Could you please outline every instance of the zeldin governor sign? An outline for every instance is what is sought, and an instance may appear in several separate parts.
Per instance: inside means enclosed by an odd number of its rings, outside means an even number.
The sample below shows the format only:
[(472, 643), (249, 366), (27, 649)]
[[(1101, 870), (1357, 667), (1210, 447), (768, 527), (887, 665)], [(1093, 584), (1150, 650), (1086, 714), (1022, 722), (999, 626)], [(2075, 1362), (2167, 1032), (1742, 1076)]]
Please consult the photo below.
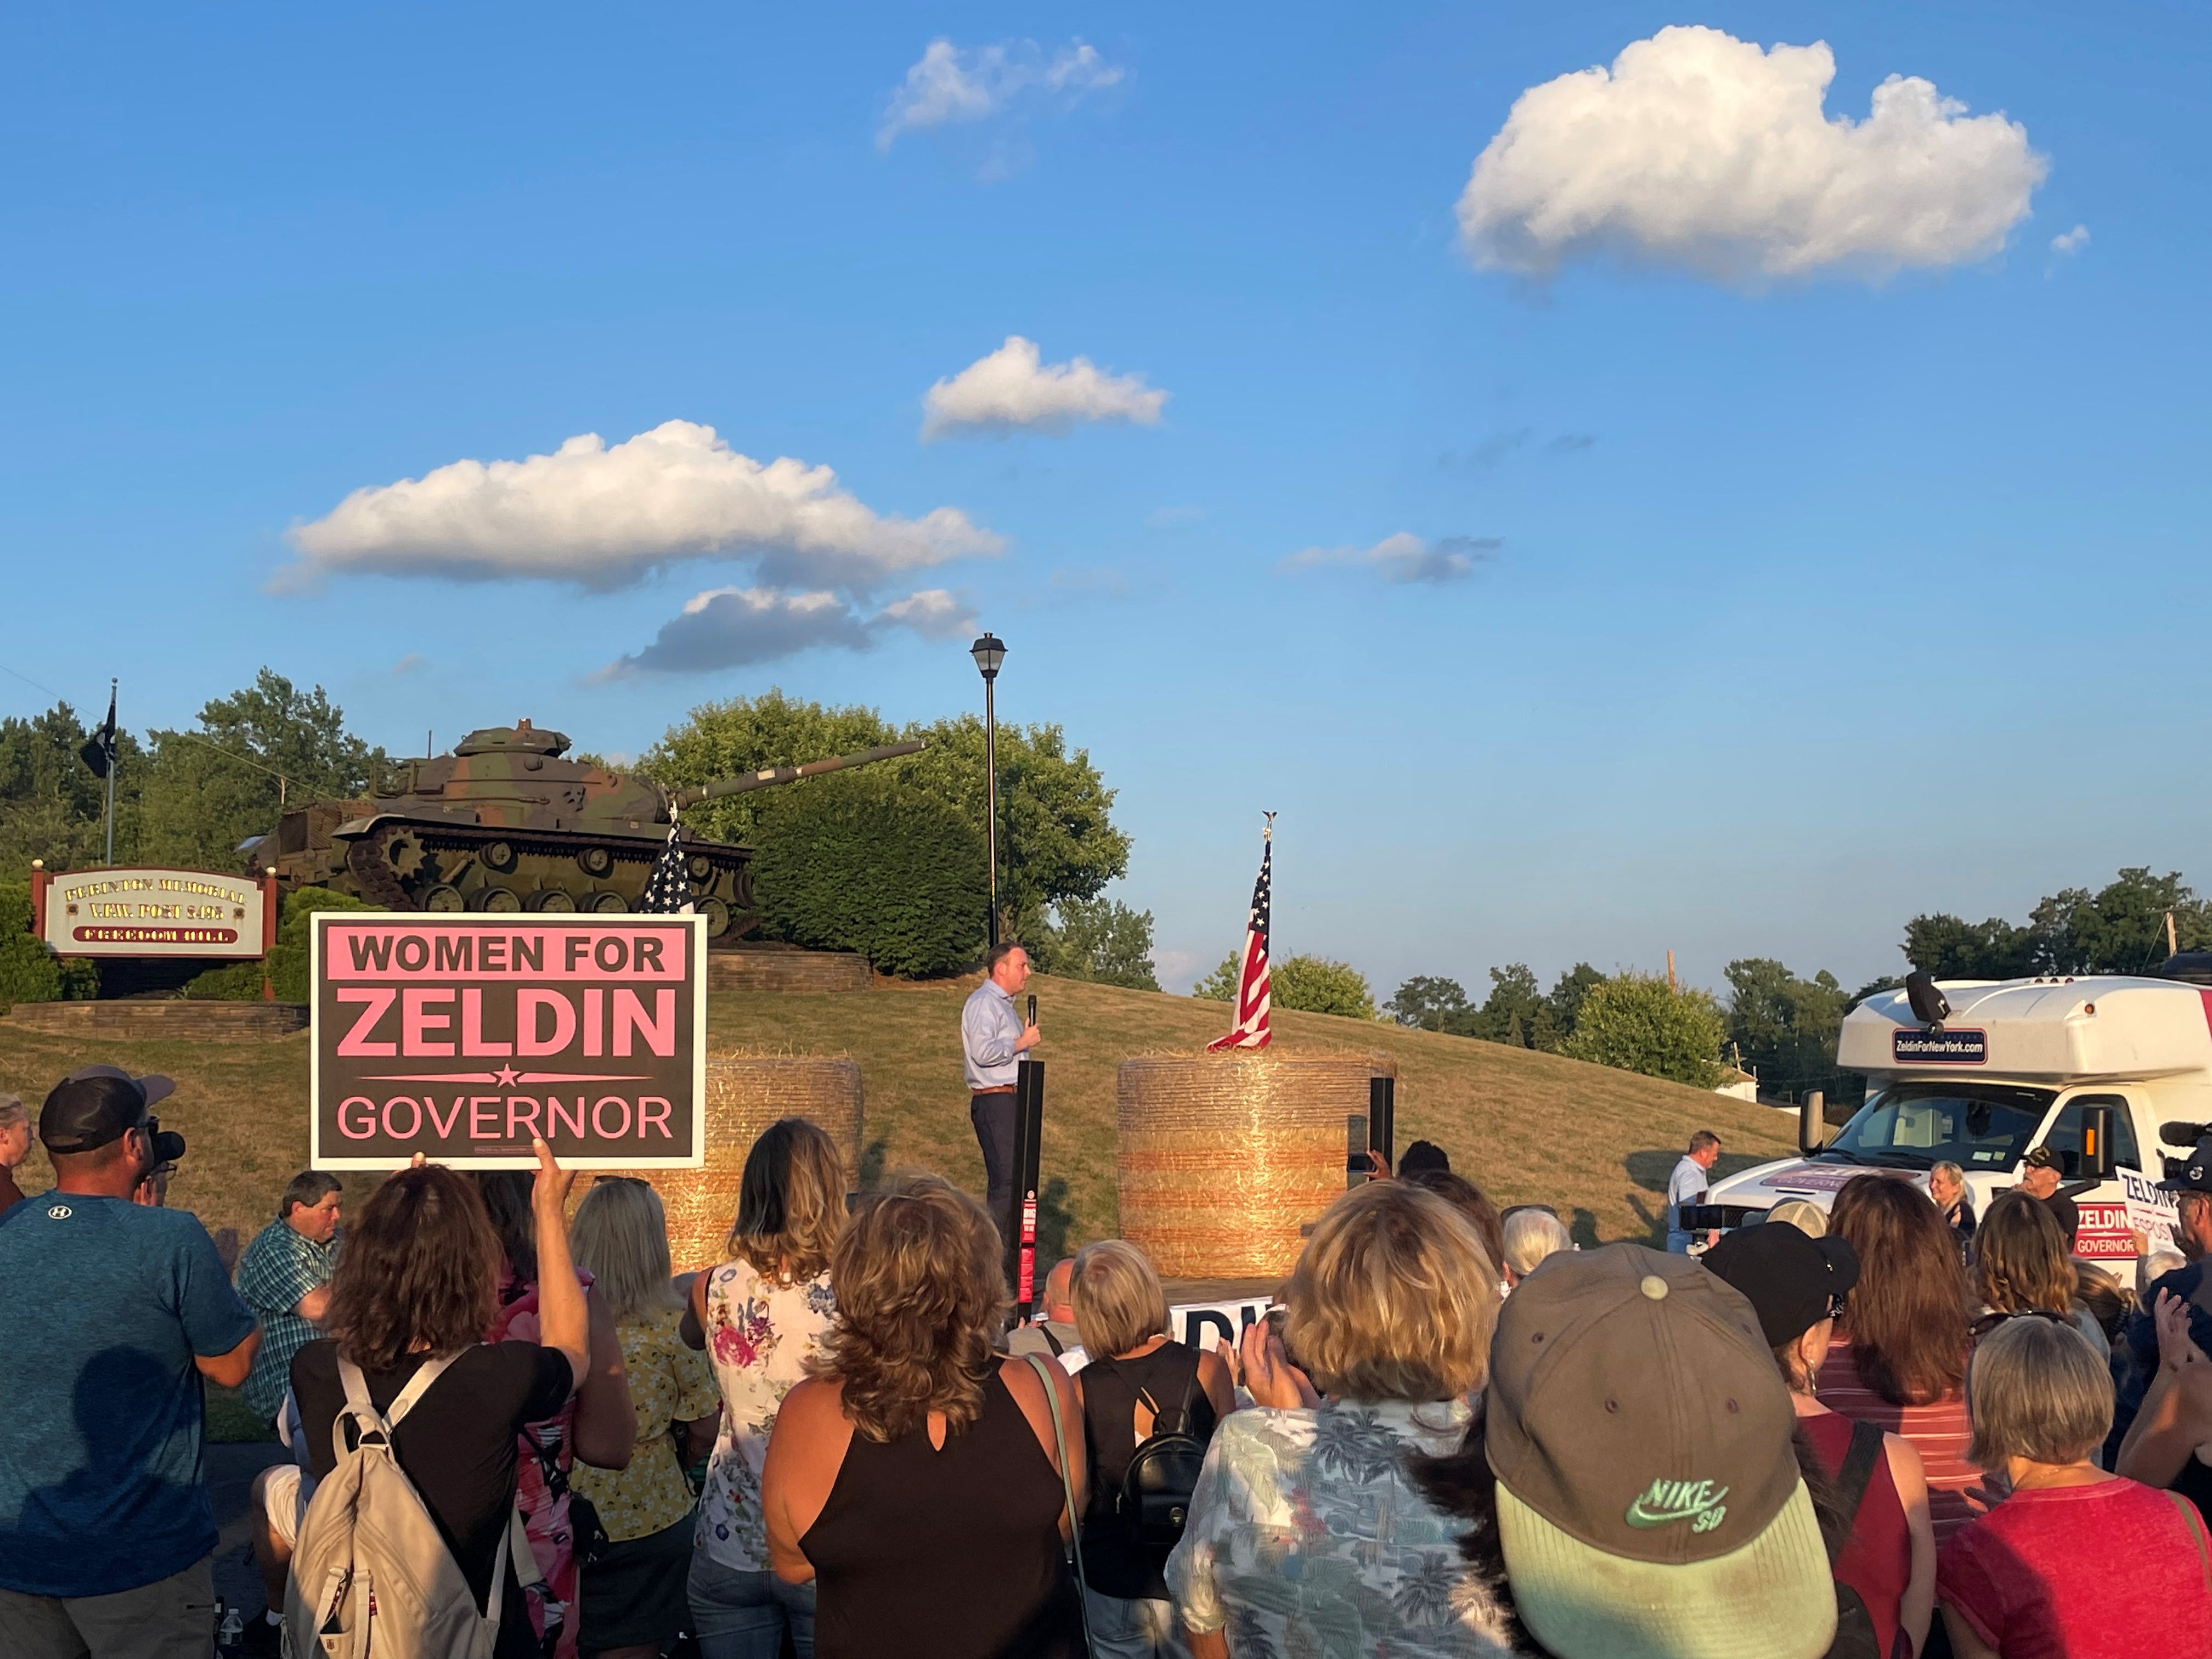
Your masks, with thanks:
[(313, 938), (312, 1165), (326, 1169), (394, 1169), (419, 1152), (435, 1163), (486, 1169), (534, 1167), (532, 1137), (544, 1138), (565, 1165), (579, 1169), (701, 1168), (704, 1161), (705, 917), (647, 915), (544, 919), (518, 915), (318, 912)]

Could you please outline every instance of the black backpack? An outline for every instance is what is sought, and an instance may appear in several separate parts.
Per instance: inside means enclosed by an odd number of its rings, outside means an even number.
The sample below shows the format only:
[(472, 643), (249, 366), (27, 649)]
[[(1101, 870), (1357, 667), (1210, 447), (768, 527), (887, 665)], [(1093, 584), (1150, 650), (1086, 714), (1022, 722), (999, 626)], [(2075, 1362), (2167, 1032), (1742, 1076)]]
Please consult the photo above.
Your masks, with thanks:
[(1151, 1406), (1154, 1414), (1152, 1433), (1135, 1447), (1121, 1485), (1116, 1509), (1133, 1543), (1149, 1552), (1165, 1553), (1181, 1540), (1205, 1456), (1205, 1447), (1189, 1433), (1192, 1405), (1199, 1385), (1194, 1368), (1171, 1427), (1148, 1389), (1139, 1389), (1138, 1397)]

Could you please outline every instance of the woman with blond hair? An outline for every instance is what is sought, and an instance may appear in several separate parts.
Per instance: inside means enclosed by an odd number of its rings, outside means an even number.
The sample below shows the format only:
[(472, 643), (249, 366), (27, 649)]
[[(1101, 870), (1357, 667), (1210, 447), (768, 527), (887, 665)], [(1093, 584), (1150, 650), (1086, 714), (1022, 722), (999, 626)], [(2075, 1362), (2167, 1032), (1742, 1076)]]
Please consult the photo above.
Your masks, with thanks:
[(780, 1409), (831, 1326), (836, 1310), (829, 1269), (845, 1215), (846, 1170), (836, 1146), (819, 1127), (790, 1117), (763, 1130), (747, 1155), (726, 1261), (692, 1279), (684, 1340), (706, 1350), (721, 1398), (722, 1419), (699, 1509), (689, 1588), (694, 1631), (705, 1659), (777, 1659), (787, 1633), (798, 1659), (811, 1659), (815, 1608), (812, 1589), (783, 1583), (772, 1570), (762, 1494), (762, 1474)]
[(1078, 1659), (1085, 1645), (1081, 1600), (1061, 1552), (1066, 1523), (1081, 1510), (1085, 1464), (1079, 1405), (1069, 1376), (1047, 1357), (1004, 1358), (993, 1351), (1009, 1306), (999, 1232), (977, 1201), (934, 1175), (905, 1174), (859, 1200), (831, 1260), (839, 1320), (784, 1403), (769, 1445), (762, 1491), (771, 1559), (785, 1583), (819, 1585), (815, 1650), (822, 1659)]
[[(2010, 1496), (1962, 1528), (1939, 1552), (1936, 1591), (1958, 1659), (2035, 1659), (2043, 1655), (2201, 1655), (2212, 1651), (2212, 1577), (2207, 1577), (2208, 1534), (2193, 1506), (2179, 1497), (2099, 1469), (2091, 1458), (2111, 1427), (2115, 1400), (2107, 1365), (2069, 1321), (2030, 1316), (2008, 1319), (1977, 1346), (1967, 1377), (1974, 1462), (2003, 1480)], [(2174, 1309), (2173, 1325), (2185, 1334), (2185, 1310)]]
[[(635, 1449), (624, 1469), (608, 1472), (579, 1462), (570, 1478), (571, 1493), (591, 1504), (604, 1542), (581, 1565), (579, 1646), (605, 1659), (652, 1659), (690, 1624), (686, 1584), (692, 1556), (693, 1496), (682, 1468), (693, 1460), (693, 1444), (711, 1439), (720, 1402), (705, 1361), (681, 1340), (684, 1300), (672, 1284), (664, 1208), (659, 1194), (643, 1180), (601, 1176), (581, 1201), (570, 1228), (576, 1265), (594, 1275), (593, 1290), (614, 1320), (636, 1422)], [(680, 1463), (674, 1436), (681, 1434), (686, 1449)]]
[(1205, 1447), (1219, 1419), (1234, 1409), (1234, 1387), (1226, 1361), (1171, 1340), (1168, 1301), (1153, 1266), (1139, 1249), (1124, 1241), (1106, 1240), (1086, 1245), (1073, 1260), (1070, 1294), (1079, 1334), (1089, 1360), (1074, 1382), (1084, 1411), (1089, 1450), (1090, 1498), (1082, 1522), (1083, 1571), (1094, 1659), (1148, 1659), (1186, 1652), (1162, 1571), (1168, 1550), (1146, 1545), (1119, 1500), (1137, 1446), (1156, 1431), (1183, 1434)]
[(2075, 1304), (2078, 1280), (2061, 1227), (2044, 1202), (2016, 1188), (1998, 1195), (1981, 1220), (1975, 1238), (1971, 1279), (1983, 1306), (1972, 1329), (1978, 1337), (2010, 1316), (2039, 1311), (2068, 1317), (2091, 1343), (2109, 1358), (2110, 1343), (2092, 1312)]
[(1195, 1659), (1224, 1659), (1236, 1652), (1386, 1651), (1407, 1659), (1510, 1651), (1510, 1625), (1480, 1585), (1460, 1586), (1459, 1522), (1425, 1497), (1408, 1470), (1408, 1456), (1438, 1457), (1459, 1449), (1474, 1416), (1468, 1399), (1483, 1388), (1499, 1303), (1498, 1276), (1471, 1223), (1442, 1197), (1406, 1181), (1368, 1183), (1338, 1200), (1317, 1223), (1290, 1281), (1287, 1318), (1279, 1339), (1264, 1323), (1249, 1328), (1243, 1346), (1243, 1378), (1259, 1407), (1224, 1419), (1208, 1450), (1184, 1533), (1164, 1570)]

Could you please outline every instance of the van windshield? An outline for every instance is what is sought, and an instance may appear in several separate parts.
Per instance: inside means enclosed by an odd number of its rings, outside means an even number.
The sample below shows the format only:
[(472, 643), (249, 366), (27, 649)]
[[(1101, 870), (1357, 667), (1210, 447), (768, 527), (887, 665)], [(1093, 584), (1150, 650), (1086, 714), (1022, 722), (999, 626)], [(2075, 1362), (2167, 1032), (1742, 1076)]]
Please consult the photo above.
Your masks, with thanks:
[(2054, 1091), (1976, 1082), (1914, 1081), (1897, 1084), (1869, 1097), (1820, 1157), (1876, 1165), (1926, 1170), (1937, 1162), (1952, 1162), (1967, 1171), (2010, 1170), (2024, 1154), (2055, 1097)]

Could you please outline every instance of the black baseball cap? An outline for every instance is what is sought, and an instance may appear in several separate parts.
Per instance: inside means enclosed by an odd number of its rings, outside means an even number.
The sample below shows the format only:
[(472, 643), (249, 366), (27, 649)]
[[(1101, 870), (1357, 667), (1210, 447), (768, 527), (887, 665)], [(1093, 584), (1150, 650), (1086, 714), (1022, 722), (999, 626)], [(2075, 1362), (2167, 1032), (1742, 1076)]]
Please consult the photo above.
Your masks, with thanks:
[(2212, 1194), (2212, 1134), (2199, 1139), (2185, 1163), (2157, 1185), (2159, 1189), (2172, 1192), (2193, 1192)]
[(2059, 1155), (2046, 1144), (2037, 1146), (2029, 1151), (2023, 1160), (2025, 1167), (2063, 1169), (2063, 1161)]
[(1751, 1303), (1770, 1348), (1788, 1345), (1829, 1314), (1834, 1302), (1849, 1292), (1859, 1276), (1859, 1261), (1850, 1243), (1836, 1235), (1814, 1239), (1792, 1225), (1772, 1223), (1734, 1230), (1704, 1254), (1705, 1266), (1741, 1293)]
[(115, 1141), (131, 1129), (153, 1123), (153, 1152), (155, 1163), (173, 1163), (183, 1157), (186, 1146), (181, 1135), (159, 1129), (149, 1109), (174, 1091), (173, 1080), (156, 1073), (137, 1078), (113, 1066), (96, 1065), (82, 1067), (67, 1075), (48, 1095), (40, 1112), (40, 1139), (51, 1153), (68, 1154), (94, 1152)]

